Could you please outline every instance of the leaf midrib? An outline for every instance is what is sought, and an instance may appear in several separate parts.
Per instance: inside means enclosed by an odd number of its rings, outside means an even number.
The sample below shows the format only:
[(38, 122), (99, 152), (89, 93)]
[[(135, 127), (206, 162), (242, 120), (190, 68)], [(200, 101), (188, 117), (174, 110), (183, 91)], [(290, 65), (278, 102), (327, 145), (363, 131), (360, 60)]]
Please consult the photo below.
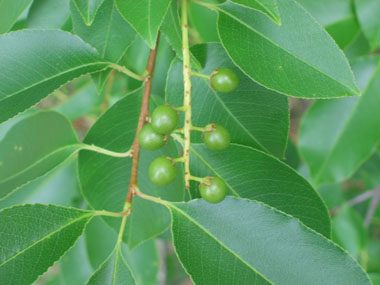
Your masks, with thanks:
[(0, 268), (1, 267), (6, 264), (10, 261), (16, 258), (20, 255), (38, 244), (51, 237), (52, 236), (65, 228), (70, 226), (75, 223), (80, 221), (81, 220), (94, 215), (94, 213), (88, 213), (90, 214), (85, 214), (82, 216), (73, 220), (67, 224), (64, 225), (55, 230), (42, 238), (33, 243), (27, 247), (18, 252), (14, 255), (9, 258), (2, 263), (0, 264)]
[(0, 100), (0, 102), (10, 98), (14, 96), (23, 92), (25, 92), (32, 88), (49, 81), (53, 79), (57, 78), (68, 73), (73, 72), (82, 68), (84, 68), (100, 64), (105, 64), (104, 68), (100, 69), (99, 71), (106, 68), (107, 66), (111, 64), (111, 63), (104, 61), (99, 61), (91, 63), (82, 65), (72, 68), (66, 70), (62, 72), (58, 73), (39, 81), (32, 84), (22, 89), (16, 91), (16, 92), (9, 94)]
[[(282, 50), (289, 55), (312, 69), (328, 78), (342, 86), (343, 86), (351, 91), (355, 94), (360, 95), (360, 90), (355, 90), (343, 83), (334, 78), (322, 71), (300, 58), (296, 55), (287, 50), (259, 32), (255, 29), (244, 22), (232, 15), (218, 6), (224, 5), (222, 4), (220, 5), (215, 5), (215, 6), (218, 10), (226, 15), (230, 16), (233, 19), (253, 32), (257, 34), (269, 42), (274, 46)], [(352, 78), (354, 81), (354, 76), (353, 78)], [(304, 9), (302, 6), (301, 7)]]
[(69, 144), (71, 145), (66, 145), (55, 150), (45, 155), (30, 165), (13, 175), (3, 180), (0, 180), (0, 184), (4, 183), (13, 179), (16, 177), (21, 175), (40, 163), (41, 162), (47, 159), (55, 154), (70, 148), (76, 148), (77, 146), (77, 149), (74, 149), (73, 153), (74, 153), (87, 145), (83, 144)]
[(192, 223), (205, 233), (207, 235), (210, 237), (217, 243), (222, 247), (229, 252), (254, 272), (268, 282), (268, 283), (273, 284), (267, 277), (262, 274), (249, 264), (223, 243), (208, 231), (200, 224), (186, 213), (177, 207), (172, 203), (169, 202), (167, 205), (171, 208), (173, 208), (183, 215), (185, 217)]

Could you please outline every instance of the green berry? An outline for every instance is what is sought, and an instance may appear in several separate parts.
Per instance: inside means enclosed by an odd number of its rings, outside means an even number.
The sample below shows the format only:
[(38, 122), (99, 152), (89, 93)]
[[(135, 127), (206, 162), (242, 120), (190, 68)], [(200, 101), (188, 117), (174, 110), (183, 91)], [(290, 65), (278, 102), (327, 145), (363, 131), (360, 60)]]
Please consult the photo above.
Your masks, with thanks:
[(152, 127), (154, 131), (160, 134), (169, 134), (174, 130), (175, 130), (178, 124), (179, 117), (177, 111), (172, 108), (171, 106), (167, 105), (161, 105), (156, 108), (153, 112), (151, 118)]
[(226, 185), (223, 180), (217, 177), (205, 177), (201, 183), (200, 186), (200, 193), (203, 199), (210, 203), (218, 203), (225, 199), (227, 193), (227, 189)]
[(151, 124), (149, 123), (145, 125), (144, 125), (142, 129), (140, 131), (138, 137), (138, 141), (141, 146), (146, 149), (151, 150), (155, 150), (160, 148), (164, 145), (165, 141), (165, 136), (161, 134), (156, 133), (153, 129)]
[(225, 149), (229, 147), (230, 141), (230, 135), (228, 131), (222, 126), (214, 124), (209, 124), (211, 125), (207, 125), (205, 129), (206, 129), (203, 133), (202, 137), (205, 144), (209, 149), (216, 151), (220, 151)]
[(215, 69), (213, 73), (211, 74), (210, 81), (211, 87), (217, 91), (223, 93), (228, 93), (234, 90), (238, 87), (240, 81), (238, 76), (234, 70), (227, 68), (218, 68), (220, 69)]
[(160, 186), (164, 186), (169, 184), (175, 179), (176, 175), (176, 169), (175, 164), (172, 160), (168, 158), (163, 156), (164, 157), (159, 157), (154, 160), (151, 164), (149, 168), (149, 177), (151, 181), (155, 184)]

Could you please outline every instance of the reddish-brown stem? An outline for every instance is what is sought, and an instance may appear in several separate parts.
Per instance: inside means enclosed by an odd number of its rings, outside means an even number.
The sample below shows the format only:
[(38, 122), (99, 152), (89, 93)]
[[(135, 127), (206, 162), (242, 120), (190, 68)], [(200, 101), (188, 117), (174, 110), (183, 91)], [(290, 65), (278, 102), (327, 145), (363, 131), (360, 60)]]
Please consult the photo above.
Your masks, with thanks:
[(133, 155), (132, 166), (130, 178), (130, 182), (126, 202), (132, 203), (133, 198), (136, 194), (135, 187), (137, 186), (138, 178), (138, 170), (140, 151), (140, 146), (138, 142), (138, 135), (141, 129), (144, 125), (149, 114), (149, 101), (151, 93), (153, 76), (156, 58), (159, 41), (159, 35), (158, 33), (155, 49), (151, 50), (148, 60), (146, 71), (148, 75), (145, 80), (145, 84), (143, 98), (136, 133), (132, 147)]

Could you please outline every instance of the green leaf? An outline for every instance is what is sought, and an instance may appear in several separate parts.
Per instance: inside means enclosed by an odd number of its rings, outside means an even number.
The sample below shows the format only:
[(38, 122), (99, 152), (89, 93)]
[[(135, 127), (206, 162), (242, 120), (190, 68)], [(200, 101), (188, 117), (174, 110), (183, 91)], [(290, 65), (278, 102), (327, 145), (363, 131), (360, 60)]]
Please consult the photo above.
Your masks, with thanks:
[(19, 122), (11, 129), (0, 143), (0, 199), (3, 199), (21, 186), (39, 177), (44, 175), (67, 159), (76, 152), (85, 146), (78, 141), (69, 121), (64, 117), (58, 113), (51, 111), (42, 111)]
[(182, 263), (196, 284), (217, 284), (222, 282), (228, 284), (371, 284), (366, 274), (355, 261), (346, 252), (329, 240), (305, 226), (296, 219), (259, 202), (233, 198), (227, 198), (222, 202), (214, 206), (202, 200), (194, 200), (188, 203), (168, 203), (172, 216), (172, 229), (175, 248)]
[(91, 25), (100, 7), (104, 1), (105, 0), (72, 0), (73, 2), (76, 6), (81, 15), (83, 20), (86, 25)]
[[(274, 154), (280, 157), (284, 155), (287, 141), (289, 124), (289, 112), (288, 101), (286, 97), (269, 90), (253, 82), (236, 68), (226, 54), (220, 44), (203, 44), (193, 47), (192, 51), (196, 57), (204, 66), (200, 72), (204, 74), (211, 74), (214, 69), (218, 67), (228, 67), (233, 69), (237, 72), (240, 79), (239, 87), (233, 92), (226, 94), (219, 93), (212, 89), (207, 79), (196, 77), (192, 78), (193, 85), (192, 96), (193, 124), (197, 126), (204, 126), (210, 123), (217, 123), (222, 125), (230, 131), (232, 142), (248, 145)], [(182, 68), (182, 63), (177, 60), (173, 62), (168, 74), (166, 94), (166, 98), (169, 103), (175, 106), (182, 106), (183, 83)], [(197, 142), (202, 142), (198, 133), (193, 136)]]
[(334, 216), (332, 224), (333, 234), (333, 240), (347, 250), (354, 258), (359, 259), (361, 252), (365, 249), (367, 242), (367, 234), (362, 217), (355, 210), (351, 208), (347, 205), (343, 205), (336, 216)]
[(316, 19), (320, 23), (321, 23), (342, 49), (346, 48), (357, 36), (360, 32), (359, 26), (350, 0), (322, 0), (318, 1), (310, 0), (299, 0), (297, 1), (308, 10)]
[(141, 0), (137, 1), (133, 0), (116, 0), (117, 6), (121, 14), (126, 20), (141, 36), (147, 43), (152, 50), (155, 46), (158, 31), (167, 12), (170, 4), (172, 0)]
[(34, 0), (17, 0), (19, 1), (11, 0), (4, 0), (0, 1), (0, 34), (2, 34), (8, 32), (16, 22), (17, 20), (21, 15), (29, 6), (32, 2)]
[[(79, 175), (83, 194), (91, 207), (97, 209), (104, 209), (117, 212), (122, 211), (128, 189), (131, 170), (131, 158), (114, 158), (88, 152), (81, 152), (79, 156)], [(113, 105), (95, 124), (89, 132), (84, 141), (89, 144), (93, 144), (117, 151), (127, 151), (132, 144), (135, 135), (141, 102), (142, 89), (138, 89)], [(156, 236), (165, 230), (170, 223), (170, 216), (165, 207), (135, 196), (133, 204), (133, 211), (127, 220), (126, 229), (123, 239), (131, 249), (144, 241)], [(152, 160), (159, 156), (179, 157), (179, 151), (173, 141), (169, 141), (165, 147), (156, 151), (141, 150), (139, 166), (139, 186), (142, 191), (150, 195), (159, 196), (172, 201), (182, 201), (184, 197), (184, 189), (183, 168), (182, 164), (177, 164), (177, 177), (174, 182), (164, 188), (154, 185), (148, 178), (148, 169)], [(120, 221), (114, 219), (104, 218), (117, 232), (120, 226)]]
[(373, 283), (373, 285), (380, 285), (380, 273), (369, 273), (369, 276)]
[[(158, 273), (160, 265), (158, 250), (154, 239), (141, 244), (132, 250), (129, 250), (125, 244), (121, 244), (122, 253), (130, 267), (137, 284), (152, 285), (157, 284)], [(109, 226), (99, 217), (95, 217), (88, 225), (86, 228), (85, 233), (87, 252), (88, 257), (91, 264), (94, 269), (98, 268), (113, 251), (117, 240), (117, 233), (109, 228)], [(101, 239), (97, 238), (101, 235)]]
[(87, 285), (93, 285), (97, 284), (101, 285), (105, 284), (116, 285), (131, 284), (135, 284), (135, 281), (130, 269), (121, 252), (120, 248), (117, 248), (110, 256), (95, 272), (88, 281)]
[(367, 40), (362, 32), (360, 32), (351, 43), (347, 46), (346, 47), (344, 51), (347, 57), (350, 61), (358, 57), (364, 56), (369, 54), (368, 53), (370, 52), (370, 48), (369, 44)]
[(255, 9), (265, 14), (269, 17), (276, 23), (281, 26), (281, 19), (278, 7), (277, 2), (276, 0), (231, 0), (231, 2)]
[[(292, 169), (285, 164), (274, 158), (262, 152), (249, 147), (238, 145), (231, 145), (227, 150), (220, 152), (214, 152), (210, 151), (202, 144), (193, 144), (191, 148), (191, 173), (196, 176), (201, 177), (210, 175), (222, 178), (226, 183), (232, 195), (262, 202), (278, 209), (301, 220), (304, 224), (327, 237), (330, 237), (330, 219), (325, 205), (318, 194), (305, 179)], [(198, 193), (198, 184), (195, 189)]]
[(63, 103), (55, 108), (55, 111), (61, 113), (70, 120), (74, 120), (86, 115), (93, 114), (99, 114), (101, 111), (101, 105), (104, 99), (104, 93), (99, 95), (96, 86), (89, 77), (89, 84), (81, 88), (76, 89), (77, 93), (73, 94)]
[[(104, 0), (104, 1), (90, 26), (84, 23), (78, 10), (75, 5), (71, 1), (71, 11), (73, 23), (73, 28), (75, 33), (92, 46), (96, 48), (101, 57), (111, 62), (118, 63), (136, 37), (136, 34), (132, 27), (124, 20), (118, 11), (114, 2), (114, 0)], [(102, 90), (111, 71), (107, 70), (93, 75), (98, 86), (98, 90)]]
[(197, 3), (190, 1), (189, 14), (190, 23), (194, 28), (201, 38), (202, 42), (219, 42), (219, 38), (217, 30), (217, 12)]
[(72, 157), (44, 176), (40, 177), (29, 183), (21, 187), (16, 192), (2, 200), (0, 200), (0, 209), (10, 207), (19, 204), (33, 204), (37, 203), (46, 204), (53, 204), (61, 206), (71, 206), (76, 207), (81, 199), (79, 185), (77, 178), (76, 158)]
[(98, 52), (101, 57), (117, 64), (135, 38), (136, 34), (132, 28), (121, 16), (117, 10), (116, 5), (113, 0), (102, 0), (104, 1), (94, 19), (91, 25), (86, 25), (82, 20), (78, 9), (71, 3), (71, 9), (74, 32), (86, 42), (97, 49)]
[(86, 250), (85, 243), (83, 236), (81, 236), (75, 245), (68, 253), (63, 256), (59, 263), (59, 268), (61, 272), (61, 277), (64, 281), (64, 284), (84, 284), (89, 279), (93, 272), (88, 259)]
[(332, 39), (305, 9), (293, 0), (277, 0), (281, 13), (282, 25), (278, 26), (261, 13), (229, 2), (216, 6), (219, 11), (218, 28), (221, 41), (233, 61), (248, 75), (254, 80), (263, 85), (287, 95), (304, 98), (329, 98), (360, 95), (360, 93), (346, 58)]
[(354, 2), (356, 11), (360, 25), (365, 35), (369, 41), (372, 50), (376, 50), (380, 45), (380, 16), (379, 18), (380, 10), (380, 2), (377, 0), (358, 0)]
[(0, 230), (2, 238), (0, 240), (0, 279), (3, 284), (31, 284), (71, 248), (82, 233), (87, 223), (93, 216), (94, 212), (87, 211), (71, 208), (67, 208), (51, 205), (44, 205), (37, 204), (31, 205), (17, 206), (5, 209), (0, 212)]
[(96, 51), (77, 37), (63, 31), (23, 30), (22, 31), (14, 32), (0, 36), (0, 66), (4, 69), (0, 74), (0, 123), (3, 122), (34, 105), (62, 85), (84, 74), (99, 71), (107, 67), (108, 63), (100, 59)]
[[(178, 58), (182, 59), (182, 33), (180, 24), (180, 20), (178, 10), (178, 1), (172, 1), (172, 2), (162, 24), (161, 31), (166, 37), (168, 41), (175, 51)], [(200, 69), (201, 68), (200, 64), (192, 54), (190, 54), (191, 58), (191, 62), (192, 66), (196, 69)]]
[(380, 87), (380, 80), (379, 57), (365, 57), (354, 62), (353, 67), (356, 77), (363, 93), (361, 97), (325, 101), (323, 100), (315, 102), (309, 109), (304, 118), (301, 124), (299, 139), (300, 152), (304, 159), (310, 169), (310, 175), (315, 184), (339, 182), (351, 176), (359, 167), (375, 150), (380, 140), (380, 117), (377, 106), (380, 104), (380, 98), (377, 93)]
[(65, 24), (70, 18), (70, 10), (69, 8), (70, 0), (50, 1), (52, 0), (38, 0), (33, 2), (29, 11), (27, 21), (27, 28), (40, 29), (59, 29), (63, 28)]

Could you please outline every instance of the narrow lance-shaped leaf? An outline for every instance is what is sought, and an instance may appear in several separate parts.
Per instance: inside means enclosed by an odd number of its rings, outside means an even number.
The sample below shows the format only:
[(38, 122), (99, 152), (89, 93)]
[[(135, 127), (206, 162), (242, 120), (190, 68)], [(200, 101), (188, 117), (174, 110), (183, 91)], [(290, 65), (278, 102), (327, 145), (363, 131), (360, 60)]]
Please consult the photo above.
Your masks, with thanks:
[(137, 1), (133, 0), (116, 0), (117, 6), (121, 14), (134, 28), (141, 36), (147, 43), (152, 50), (155, 46), (156, 39), (158, 31), (167, 12), (170, 4), (172, 0), (141, 0)]
[(76, 6), (81, 15), (83, 20), (86, 25), (91, 25), (98, 11), (98, 10), (104, 1), (105, 0), (72, 0), (73, 2)]
[[(204, 74), (211, 74), (215, 68), (226, 67), (234, 69), (240, 78), (239, 88), (227, 94), (219, 93), (211, 88), (208, 80), (204, 78), (193, 77), (192, 101), (193, 111), (193, 124), (197, 126), (205, 126), (211, 123), (216, 123), (222, 125), (228, 129), (231, 135), (231, 141), (237, 143), (254, 147), (274, 154), (279, 157), (283, 157), (288, 135), (289, 125), (289, 110), (287, 97), (267, 89), (255, 83), (236, 68), (227, 55), (220, 44), (203, 44), (195, 46), (191, 49), (198, 61), (204, 66), (200, 72)], [(177, 95), (183, 93), (182, 63), (177, 60), (172, 63), (168, 75), (166, 89), (166, 100), (171, 104), (178, 107), (182, 105), (182, 97)], [(194, 142), (201, 142), (199, 133), (194, 133)]]
[(371, 284), (366, 274), (356, 261), (342, 249), (329, 240), (305, 226), (296, 219), (277, 210), (259, 202), (242, 199), (226, 198), (223, 202), (213, 205), (201, 200), (194, 200), (188, 203), (168, 203), (172, 216), (172, 229), (175, 249), (183, 265), (196, 284), (317, 284)]
[[(227, 150), (220, 152), (213, 152), (209, 150), (202, 144), (192, 144), (191, 149), (191, 173), (196, 176), (200, 177), (211, 176), (217, 176), (223, 179), (228, 186), (229, 192), (234, 196), (262, 202), (297, 218), (307, 226), (320, 233), (326, 237), (330, 238), (331, 230), (330, 218), (325, 204), (319, 195), (306, 180), (295, 171), (282, 162), (273, 157), (262, 152), (249, 147), (232, 144)], [(193, 193), (199, 193), (198, 184), (193, 189)]]
[(2, 284), (31, 284), (71, 248), (82, 233), (87, 223), (93, 216), (94, 212), (81, 210), (72, 208), (67, 208), (51, 205), (37, 205), (31, 205), (17, 206), (5, 209), (0, 212), (0, 231), (1, 235), (0, 244), (0, 279)]
[(218, 25), (219, 35), (224, 46), (232, 60), (249, 76), (258, 83), (287, 95), (304, 98), (329, 98), (360, 95), (360, 91), (357, 86), (349, 65), (343, 53), (327, 33), (302, 6), (292, 0), (277, 0), (281, 13), (282, 25), (278, 26), (264, 15), (254, 10), (228, 2), (215, 6), (219, 11)]
[(379, 18), (380, 10), (380, 1), (376, 0), (358, 0), (354, 2), (357, 15), (360, 25), (366, 37), (369, 41), (372, 50), (376, 50), (380, 45), (380, 16)]
[(89, 280), (87, 284), (92, 285), (98, 284), (99, 285), (114, 285), (135, 284), (135, 281), (131, 271), (121, 252), (120, 248), (118, 246), (112, 253), (108, 258), (94, 273)]
[(265, 14), (278, 24), (281, 25), (281, 19), (278, 7), (277, 2), (276, 0), (231, 0), (231, 2), (232, 2), (246, 6), (257, 10)]
[(19, 1), (11, 0), (3, 0), (1, 1), (0, 2), (0, 34), (6, 33), (10, 30), (17, 20), (21, 15), (28, 7), (32, 2), (34, 0), (17, 0)]
[(23, 185), (39, 177), (44, 175), (63, 162), (79, 150), (87, 146), (79, 142), (70, 123), (65, 117), (58, 113), (53, 111), (41, 111), (22, 120), (12, 127), (0, 143), (0, 199), (4, 198)]
[[(84, 151), (79, 154), (79, 175), (83, 194), (91, 207), (95, 209), (103, 209), (116, 212), (122, 211), (128, 189), (131, 170), (131, 158), (114, 158)], [(135, 135), (142, 97), (142, 89), (140, 88), (116, 103), (97, 121), (88, 133), (84, 141), (85, 143), (94, 144), (109, 149), (120, 151), (126, 151), (132, 144)], [(164, 206), (140, 198), (135, 196), (133, 204), (133, 211), (127, 220), (123, 240), (131, 249), (143, 242), (163, 232), (170, 225), (170, 215)], [(164, 199), (175, 201), (182, 201), (184, 197), (184, 189), (183, 168), (181, 164), (177, 164), (177, 178), (170, 184), (164, 188), (153, 184), (148, 177), (148, 169), (150, 164), (156, 157), (161, 156), (180, 157), (179, 151), (173, 141), (169, 140), (167, 145), (159, 150), (151, 151), (142, 149), (139, 164), (139, 186), (141, 190), (152, 196), (160, 196)], [(120, 220), (105, 218), (105, 221), (117, 231), (120, 226)]]
[[(300, 152), (310, 169), (311, 179), (317, 184), (332, 182), (339, 182), (351, 176), (358, 168), (376, 149), (380, 140), (380, 115), (378, 108), (380, 101), (379, 91), (380, 89), (380, 66), (378, 57), (365, 57), (354, 62), (353, 66), (356, 77), (363, 93), (362, 97), (323, 101), (316, 101), (310, 108), (306, 114), (301, 124), (299, 139)], [(317, 135), (323, 133), (323, 136)]]
[(31, 30), (23, 30), (0, 36), (0, 65), (3, 70), (0, 74), (0, 124), (19, 113), (24, 111), (40, 101), (62, 85), (84, 74), (102, 70), (107, 67), (108, 63), (101, 59), (94, 49), (72, 34), (61, 31), (45, 30), (47, 31)]

